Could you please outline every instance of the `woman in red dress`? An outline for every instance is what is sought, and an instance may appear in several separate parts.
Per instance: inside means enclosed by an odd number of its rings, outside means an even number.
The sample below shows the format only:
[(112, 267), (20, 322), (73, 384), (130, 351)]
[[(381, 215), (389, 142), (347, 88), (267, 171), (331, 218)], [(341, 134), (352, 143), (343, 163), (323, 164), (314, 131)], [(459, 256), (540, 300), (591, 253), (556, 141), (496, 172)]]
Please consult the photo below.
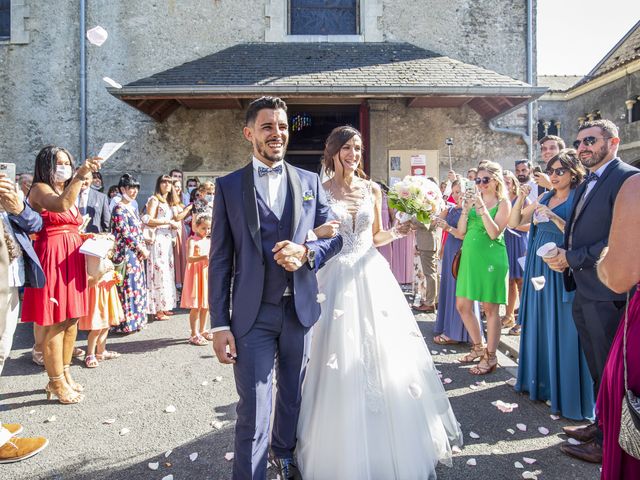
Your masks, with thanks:
[(34, 322), (44, 328), (44, 361), (49, 380), (46, 389), (47, 397), (55, 396), (64, 404), (77, 403), (83, 400), (82, 386), (73, 381), (69, 371), (77, 333), (77, 319), (88, 312), (88, 292), (84, 256), (79, 251), (82, 241), (78, 230), (83, 220), (76, 205), (76, 201), (83, 181), (92, 177), (92, 173), (100, 169), (99, 158), (88, 159), (73, 175), (74, 163), (71, 154), (64, 148), (48, 145), (37, 154), (33, 184), (29, 194), (29, 204), (43, 217), (43, 228), (36, 236), (34, 247), (46, 276), (45, 286), (41, 289), (25, 288), (22, 315), (22, 322)]

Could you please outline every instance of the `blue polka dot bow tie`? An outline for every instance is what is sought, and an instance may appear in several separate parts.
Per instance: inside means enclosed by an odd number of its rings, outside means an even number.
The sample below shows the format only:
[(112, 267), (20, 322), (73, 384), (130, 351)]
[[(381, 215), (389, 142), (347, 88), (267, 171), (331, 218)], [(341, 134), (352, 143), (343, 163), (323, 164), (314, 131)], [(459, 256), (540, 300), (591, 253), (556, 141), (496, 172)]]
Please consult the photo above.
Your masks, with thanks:
[(261, 177), (270, 173), (272, 173), (278, 175), (282, 174), (283, 169), (283, 165), (279, 165), (272, 168), (269, 168), (260, 166), (258, 167), (258, 171), (259, 177)]
[(592, 172), (591, 172), (586, 176), (585, 181), (587, 184), (592, 181), (596, 181), (600, 178), (599, 177), (596, 173)]

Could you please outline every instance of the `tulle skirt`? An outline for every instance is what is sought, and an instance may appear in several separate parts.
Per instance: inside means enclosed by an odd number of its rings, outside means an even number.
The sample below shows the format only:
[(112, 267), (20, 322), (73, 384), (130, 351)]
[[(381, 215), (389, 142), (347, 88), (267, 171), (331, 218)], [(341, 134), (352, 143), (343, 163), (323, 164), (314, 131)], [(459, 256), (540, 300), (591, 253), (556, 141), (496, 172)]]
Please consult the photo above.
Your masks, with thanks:
[(401, 290), (385, 259), (373, 248), (355, 260), (347, 254), (334, 257), (317, 273), (322, 311), (320, 319), (314, 328), (310, 359), (303, 388), (301, 411), (298, 426), (297, 458), (304, 480), (363, 479), (434, 479), (437, 462), (451, 465), (451, 445), (462, 446), (462, 434), (423, 338)]

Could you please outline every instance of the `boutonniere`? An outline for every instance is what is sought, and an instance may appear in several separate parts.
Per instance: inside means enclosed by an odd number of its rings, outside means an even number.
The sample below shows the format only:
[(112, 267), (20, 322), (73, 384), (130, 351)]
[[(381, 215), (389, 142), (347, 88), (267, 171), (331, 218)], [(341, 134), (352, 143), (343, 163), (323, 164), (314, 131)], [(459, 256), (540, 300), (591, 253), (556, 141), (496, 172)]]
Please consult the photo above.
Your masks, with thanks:
[(303, 201), (309, 201), (314, 199), (315, 197), (314, 193), (312, 190), (308, 190), (303, 193)]

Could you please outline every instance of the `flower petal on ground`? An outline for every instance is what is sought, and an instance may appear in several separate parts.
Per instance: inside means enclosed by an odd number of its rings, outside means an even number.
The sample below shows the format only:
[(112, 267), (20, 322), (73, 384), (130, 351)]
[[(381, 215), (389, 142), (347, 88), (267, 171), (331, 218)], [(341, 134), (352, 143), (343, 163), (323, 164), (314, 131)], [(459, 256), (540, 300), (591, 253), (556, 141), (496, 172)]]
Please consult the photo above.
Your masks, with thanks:
[(414, 399), (418, 399), (421, 397), (422, 393), (422, 389), (419, 384), (415, 383), (413, 383), (409, 385), (408, 389), (409, 393)]
[(519, 423), (515, 426), (521, 431), (527, 431), (527, 426), (525, 424)]
[(172, 451), (173, 450), (167, 450), (169, 451), (165, 452), (164, 456), (166, 457), (164, 458), (168, 458), (171, 455)]
[(172, 405), (168, 405), (165, 409), (165, 413), (174, 413), (176, 411), (176, 407)]
[(155, 471), (156, 470), (158, 470), (159, 466), (159, 462), (150, 462), (152, 463), (148, 463), (148, 468)]
[(208, 381), (206, 380), (204, 380), (201, 384), (202, 386), (206, 386), (208, 385)]
[(172, 474), (171, 474), (169, 475), (168, 475), (162, 478), (162, 480), (174, 480), (174, 478)]
[(515, 434), (515, 430), (514, 430), (510, 428), (506, 430), (508, 431), (506, 432), (508, 432), (512, 435)]
[(211, 426), (216, 429), (219, 430), (223, 428), (225, 423), (217, 420), (215, 420), (211, 422)]
[(560, 416), (551, 414), (550, 417), (553, 420), (559, 420), (560, 418)]
[(549, 430), (547, 428), (543, 427), (538, 427), (538, 431), (543, 435), (547, 435), (549, 434)]
[(473, 438), (474, 439), (478, 439), (481, 437), (478, 434), (472, 431), (470, 432), (469, 433), (469, 437)]
[(106, 419), (101, 423), (108, 425), (115, 423), (116, 419), (114, 418), (110, 418), (112, 419)]
[(194, 461), (198, 458), (198, 453), (196, 452), (194, 452), (189, 455), (189, 459), (193, 462)]
[(517, 461), (515, 462), (514, 463), (514, 467), (518, 469), (524, 469), (524, 465), (521, 462)]
[(444, 378), (443, 382), (444, 384), (448, 384), (452, 383), (452, 379), (450, 378)]
[(45, 421), (45, 423), (49, 423), (54, 422), (58, 419), (57, 418), (55, 415), (51, 415), (53, 416), (47, 418)]
[(573, 445), (580, 445), (581, 443), (581, 442), (577, 440), (572, 438), (568, 438), (568, 443), (569, 443)]
[(223, 379), (223, 377), (221, 376), (217, 376), (213, 379), (215, 380), (213, 381), (217, 383), (222, 381)]
[(476, 466), (477, 464), (476, 459), (474, 458), (469, 458), (466, 463), (466, 465), (471, 466)]
[(523, 457), (523, 461), (528, 464), (533, 464), (538, 460), (531, 458), (527, 457)]
[(224, 458), (226, 459), (224, 460), (230, 461), (234, 459), (234, 452), (226, 452)]
[(119, 435), (122, 436), (126, 435), (130, 433), (130, 429), (126, 428), (124, 428), (119, 431)]

